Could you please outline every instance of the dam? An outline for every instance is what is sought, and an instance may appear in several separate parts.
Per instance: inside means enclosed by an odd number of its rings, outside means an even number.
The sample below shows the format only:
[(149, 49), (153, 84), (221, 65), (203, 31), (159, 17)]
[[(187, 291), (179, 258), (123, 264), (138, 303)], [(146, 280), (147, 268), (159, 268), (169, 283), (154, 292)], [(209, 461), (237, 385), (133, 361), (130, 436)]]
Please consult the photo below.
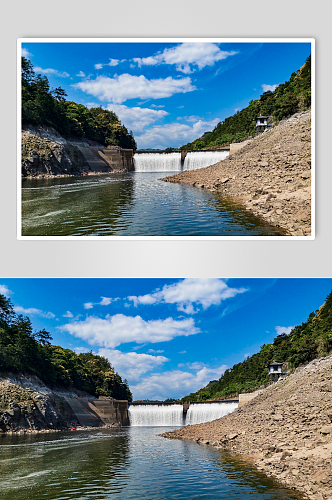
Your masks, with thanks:
[(180, 426), (196, 424), (207, 422), (220, 418), (235, 410), (238, 406), (238, 400), (223, 400), (225, 401), (192, 403), (149, 403), (145, 404), (137, 403), (131, 403), (128, 408), (129, 420), (131, 426)]
[(193, 170), (210, 166), (223, 160), (229, 155), (229, 148), (217, 150), (195, 151), (185, 152), (181, 151), (177, 152), (156, 152), (136, 151), (133, 158), (134, 168), (135, 172), (179, 172), (187, 170)]

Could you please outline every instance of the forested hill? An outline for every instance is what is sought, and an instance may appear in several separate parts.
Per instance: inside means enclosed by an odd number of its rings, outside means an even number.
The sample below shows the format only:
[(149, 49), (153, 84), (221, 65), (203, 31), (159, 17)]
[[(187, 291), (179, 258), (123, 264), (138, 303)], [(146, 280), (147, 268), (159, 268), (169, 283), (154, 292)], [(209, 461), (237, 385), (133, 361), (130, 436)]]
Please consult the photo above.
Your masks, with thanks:
[(47, 77), (36, 74), (30, 61), (22, 57), (21, 81), (22, 87), (22, 127), (29, 125), (54, 127), (64, 138), (85, 138), (99, 143), (105, 146), (113, 145), (136, 150), (137, 146), (133, 135), (119, 120), (116, 114), (100, 107), (92, 108), (66, 100), (66, 93), (61, 87), (51, 90)]
[(332, 350), (332, 291), (319, 310), (310, 314), (307, 321), (296, 327), (288, 335), (284, 333), (277, 336), (272, 344), (263, 345), (258, 353), (237, 364), (225, 371), (224, 375), (217, 381), (212, 381), (204, 388), (183, 398), (184, 401), (193, 401), (224, 398), (243, 392), (249, 392), (268, 382), (268, 375), (267, 364), (274, 361), (286, 363), (290, 372), (301, 364), (305, 364), (316, 358), (328, 355)]
[(120, 375), (116, 373), (108, 360), (91, 352), (78, 354), (71, 350), (50, 344), (52, 339), (49, 333), (44, 329), (34, 334), (30, 319), (25, 316), (15, 314), (11, 301), (0, 294), (0, 372), (5, 373), (9, 372), (36, 375), (49, 387), (61, 387), (73, 388), (90, 393), (95, 396), (110, 396), (116, 399), (123, 399), (132, 400), (132, 396), (126, 380), (122, 381)]
[(230, 117), (226, 118), (223, 122), (219, 122), (213, 131), (206, 133), (201, 137), (192, 142), (182, 146), (180, 149), (187, 150), (197, 150), (225, 145), (243, 140), (256, 132), (255, 118), (260, 115), (273, 117), (273, 121), (277, 122), (284, 118), (288, 117), (297, 112), (307, 110), (311, 105), (311, 56), (309, 56), (301, 69), (293, 73), (288, 81), (280, 85), (273, 91), (268, 91), (263, 93), (259, 100), (251, 101), (248, 106)]

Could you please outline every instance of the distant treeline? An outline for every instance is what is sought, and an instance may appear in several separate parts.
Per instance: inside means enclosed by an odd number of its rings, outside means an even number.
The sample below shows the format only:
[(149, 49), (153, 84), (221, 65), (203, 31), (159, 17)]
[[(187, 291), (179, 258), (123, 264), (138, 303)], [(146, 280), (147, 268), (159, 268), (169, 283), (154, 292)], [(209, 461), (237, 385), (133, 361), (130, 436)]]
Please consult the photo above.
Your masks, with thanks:
[(249, 392), (268, 382), (268, 374), (267, 365), (274, 360), (278, 362), (287, 362), (291, 371), (300, 365), (305, 364), (316, 358), (328, 355), (332, 350), (332, 291), (319, 310), (310, 314), (307, 321), (296, 327), (288, 335), (284, 333), (277, 336), (272, 344), (263, 345), (258, 353), (235, 365), (226, 371), (218, 381), (213, 381), (204, 388), (183, 398), (183, 401), (194, 401), (223, 398), (236, 395), (242, 392)]
[(197, 150), (230, 144), (230, 143), (240, 141), (256, 133), (255, 118), (260, 115), (273, 117), (274, 122), (277, 122), (284, 118), (288, 117), (297, 112), (310, 108), (311, 104), (311, 56), (309, 56), (301, 69), (293, 73), (288, 81), (280, 85), (273, 91), (268, 91), (263, 93), (259, 100), (251, 101), (248, 106), (230, 117), (226, 118), (223, 122), (219, 122), (212, 132), (207, 132), (201, 137), (192, 142), (182, 146), (180, 149), (187, 150)]
[(9, 372), (37, 375), (43, 382), (51, 387), (57, 386), (70, 387), (87, 392), (95, 396), (110, 396), (116, 399), (125, 399), (132, 400), (132, 395), (126, 380), (122, 381), (120, 375), (115, 372), (108, 360), (91, 352), (78, 354), (71, 350), (59, 346), (51, 345), (52, 336), (44, 329), (34, 333), (30, 319), (26, 316), (16, 314), (10, 301), (0, 294), (0, 372), (4, 373)]
[(135, 150), (137, 146), (133, 135), (119, 120), (116, 114), (100, 107), (92, 108), (66, 100), (66, 93), (61, 87), (51, 90), (47, 77), (36, 74), (30, 61), (22, 57), (21, 81), (22, 85), (22, 125), (32, 125), (52, 127), (65, 137), (84, 138), (97, 142), (105, 146), (110, 145), (116, 145), (121, 147)]

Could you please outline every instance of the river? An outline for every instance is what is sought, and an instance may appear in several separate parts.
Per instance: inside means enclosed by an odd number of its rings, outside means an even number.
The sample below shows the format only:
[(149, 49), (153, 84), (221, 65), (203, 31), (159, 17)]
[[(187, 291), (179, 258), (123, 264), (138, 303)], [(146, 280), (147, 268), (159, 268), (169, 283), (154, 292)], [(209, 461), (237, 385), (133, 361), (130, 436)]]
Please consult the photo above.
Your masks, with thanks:
[(159, 181), (160, 177), (166, 176), (168, 172), (133, 172), (119, 175), (110, 174), (76, 177), (37, 179), (22, 179), (22, 236), (202, 236), (274, 236), (284, 234), (280, 229), (272, 227), (243, 209), (234, 202), (204, 190), (181, 184), (176, 184)]
[(0, 436), (0, 454), (1, 500), (8, 500), (142, 500), (168, 500), (172, 499), (201, 500), (290, 500), (304, 498), (290, 490), (285, 490), (243, 461), (208, 446), (199, 445), (191, 441), (169, 440), (156, 435), (171, 429), (163, 427), (127, 427), (127, 428), (24, 435)]

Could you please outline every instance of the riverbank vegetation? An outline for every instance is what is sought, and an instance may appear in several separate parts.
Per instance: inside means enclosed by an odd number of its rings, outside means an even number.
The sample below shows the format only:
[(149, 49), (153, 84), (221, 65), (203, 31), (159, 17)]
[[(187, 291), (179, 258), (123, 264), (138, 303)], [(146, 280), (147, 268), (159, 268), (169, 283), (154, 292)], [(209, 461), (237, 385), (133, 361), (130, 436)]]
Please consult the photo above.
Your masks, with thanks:
[(307, 321), (295, 327), (289, 334), (283, 333), (277, 336), (271, 344), (263, 345), (260, 351), (225, 371), (219, 380), (213, 381), (204, 388), (183, 398), (182, 401), (193, 401), (228, 398), (243, 392), (250, 392), (269, 382), (267, 365), (274, 360), (284, 364), (291, 372), (300, 365), (308, 363), (316, 358), (326, 356), (332, 351), (332, 291), (320, 309), (310, 314)]
[(22, 126), (34, 125), (52, 127), (66, 138), (83, 138), (100, 143), (105, 146), (111, 145), (136, 150), (137, 146), (133, 135), (120, 121), (115, 113), (101, 107), (89, 108), (81, 104), (66, 100), (66, 92), (60, 87), (52, 90), (47, 77), (36, 74), (30, 61), (22, 56), (21, 84), (22, 88)]
[(251, 101), (247, 107), (218, 123), (214, 130), (205, 134), (192, 142), (182, 146), (180, 149), (185, 150), (198, 150), (220, 146), (224, 146), (234, 142), (238, 142), (250, 137), (256, 133), (256, 129), (255, 118), (261, 115), (271, 117), (275, 123), (300, 111), (308, 110), (311, 106), (311, 56), (309, 56), (301, 69), (293, 73), (288, 81), (280, 85), (273, 91), (265, 91), (259, 99)]
[(132, 400), (132, 396), (127, 382), (122, 380), (119, 374), (115, 372), (108, 360), (91, 352), (76, 354), (74, 351), (50, 344), (53, 337), (44, 329), (34, 333), (31, 322), (27, 316), (17, 315), (14, 310), (10, 300), (0, 294), (0, 372), (5, 373), (9, 372), (36, 375), (47, 385), (51, 387), (56, 387), (60, 386), (85, 391), (95, 396), (110, 396), (116, 399), (125, 399)]

